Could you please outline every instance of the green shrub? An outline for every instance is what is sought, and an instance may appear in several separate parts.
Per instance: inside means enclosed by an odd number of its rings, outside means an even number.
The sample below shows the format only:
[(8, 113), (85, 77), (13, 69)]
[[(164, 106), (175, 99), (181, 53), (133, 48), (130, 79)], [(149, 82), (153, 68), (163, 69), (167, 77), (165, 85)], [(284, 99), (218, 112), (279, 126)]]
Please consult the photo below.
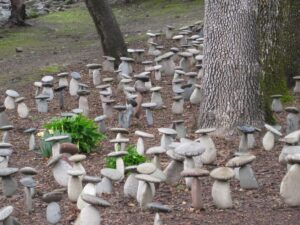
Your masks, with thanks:
[(79, 151), (84, 153), (88, 153), (94, 150), (94, 149), (100, 142), (106, 138), (106, 136), (98, 131), (98, 126), (94, 122), (94, 121), (89, 119), (81, 114), (72, 117), (58, 118), (54, 118), (50, 123), (43, 125), (47, 130), (51, 130), (56, 131), (68, 133), (71, 137), (72, 143), (78, 145)]
[[(45, 140), (50, 137), (61, 135), (67, 135), (71, 136), (67, 133), (57, 131), (49, 132), (50, 131), (46, 131), (44, 132), (43, 133), (40, 141), (40, 145), (39, 152), (43, 155), (41, 156), (49, 158), (52, 154), (52, 142), (46, 142)], [(69, 144), (72, 140), (70, 136), (69, 138), (61, 141), (61, 143), (65, 143), (69, 142)]]
[[(124, 162), (125, 167), (129, 166), (138, 165), (142, 163), (146, 162), (146, 160), (145, 156), (141, 155), (136, 151), (136, 147), (132, 145), (129, 145), (126, 150), (127, 150), (128, 154), (122, 157)], [(106, 157), (106, 168), (110, 168), (115, 169), (116, 167), (116, 158), (114, 157)]]

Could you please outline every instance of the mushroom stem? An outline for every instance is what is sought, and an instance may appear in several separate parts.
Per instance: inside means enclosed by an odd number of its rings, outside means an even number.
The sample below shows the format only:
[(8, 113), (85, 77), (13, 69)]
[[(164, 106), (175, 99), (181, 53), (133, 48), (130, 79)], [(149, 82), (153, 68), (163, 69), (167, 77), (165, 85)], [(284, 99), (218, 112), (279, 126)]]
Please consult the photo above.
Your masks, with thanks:
[(239, 148), (239, 152), (242, 153), (247, 153), (248, 151), (248, 143), (247, 134), (243, 133), (240, 141)]
[(54, 142), (52, 146), (52, 157), (53, 157), (60, 154), (60, 143), (58, 142)]
[(140, 155), (144, 155), (145, 148), (144, 147), (144, 142), (142, 137), (139, 137), (137, 141), (137, 151)]
[(7, 143), (9, 143), (9, 135), (8, 131), (4, 131), (3, 134), (2, 138), (2, 142)]
[(225, 181), (215, 180), (212, 187), (212, 197), (215, 204), (218, 208), (224, 208), (222, 209), (228, 208), (232, 208), (233, 206), (230, 189), (230, 185), (228, 181)]
[(153, 124), (153, 114), (151, 110), (150, 109), (146, 109), (146, 116), (147, 124), (150, 126), (154, 125)]
[(6, 197), (10, 197), (16, 192), (17, 188), (17, 184), (15, 180), (15, 179), (10, 176), (3, 176), (2, 179), (2, 189), (3, 193)]
[[(187, 169), (191, 168), (195, 168), (195, 163), (193, 158), (191, 157), (186, 157), (184, 161), (184, 170)], [(192, 178), (188, 177), (185, 178), (186, 184), (186, 185), (189, 189), (192, 185)]]
[(25, 201), (25, 206), (26, 208), (29, 213), (33, 211), (32, 196), (31, 192), (31, 188), (25, 187), (24, 186)]
[(197, 178), (193, 178), (192, 181), (191, 191), (192, 201), (192, 207), (196, 209), (200, 209), (203, 208), (203, 202), (201, 188), (200, 180)]
[(156, 167), (156, 168), (160, 169), (161, 168), (160, 163), (160, 155), (159, 154), (155, 154), (152, 160), (152, 162)]
[(166, 178), (166, 183), (171, 184), (175, 184), (180, 180), (181, 176), (180, 174), (183, 169), (183, 163), (180, 161), (172, 160), (166, 168), (165, 167), (164, 173), (166, 174), (167, 180)]
[(35, 148), (35, 137), (34, 133), (32, 133), (30, 134), (29, 143), (29, 150), (34, 150)]
[(166, 148), (164, 149), (169, 149), (169, 145), (173, 142), (173, 139), (170, 135), (162, 134), (161, 141), (161, 147)]

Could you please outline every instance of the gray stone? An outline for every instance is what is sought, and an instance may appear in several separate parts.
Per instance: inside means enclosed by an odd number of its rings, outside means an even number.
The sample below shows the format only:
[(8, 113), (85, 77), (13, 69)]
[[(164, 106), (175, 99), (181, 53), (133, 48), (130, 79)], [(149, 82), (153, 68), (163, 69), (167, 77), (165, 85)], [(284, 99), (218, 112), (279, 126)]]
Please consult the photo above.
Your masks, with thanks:
[(124, 186), (124, 195), (125, 197), (129, 197), (136, 198), (138, 187), (138, 181), (135, 177), (136, 174), (135, 173), (131, 173), (126, 180)]
[(46, 212), (46, 217), (48, 222), (52, 224), (57, 224), (61, 219), (61, 212), (59, 204), (55, 202), (50, 203), (47, 207)]
[(9, 217), (13, 211), (13, 207), (11, 206), (7, 206), (0, 209), (0, 222), (3, 221)]
[(239, 176), (240, 184), (241, 188), (246, 189), (257, 189), (259, 186), (257, 181), (255, 177), (255, 175), (250, 165), (246, 165), (241, 167), (240, 166), (239, 172)]

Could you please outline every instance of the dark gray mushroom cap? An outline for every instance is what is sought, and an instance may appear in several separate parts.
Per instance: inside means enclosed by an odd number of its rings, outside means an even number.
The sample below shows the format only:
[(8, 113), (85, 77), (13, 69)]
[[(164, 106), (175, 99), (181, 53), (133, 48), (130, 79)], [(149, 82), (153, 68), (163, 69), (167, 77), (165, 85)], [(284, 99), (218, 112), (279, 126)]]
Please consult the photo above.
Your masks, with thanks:
[(35, 168), (29, 167), (24, 167), (20, 169), (20, 173), (24, 174), (22, 175), (27, 175), (32, 176), (38, 174), (38, 172)]
[(253, 133), (257, 131), (255, 128), (255, 127), (248, 125), (243, 125), (241, 126), (237, 126), (238, 130), (240, 130), (242, 133), (247, 134)]
[(49, 159), (47, 163), (47, 166), (51, 166), (55, 164), (62, 158), (62, 154), (59, 154)]
[(2, 126), (1, 125), (0, 130), (4, 131), (8, 131), (13, 129), (15, 127), (11, 125), (4, 125), (6, 126)]
[(31, 176), (27, 176), (27, 177), (22, 178), (20, 181), (21, 184), (26, 187), (30, 188), (34, 188), (36, 185), (36, 181), (34, 180), (33, 179)]
[(77, 93), (77, 95), (81, 96), (85, 96), (90, 95), (90, 91), (88, 90), (78, 90)]
[(226, 181), (230, 179), (234, 176), (234, 172), (231, 168), (225, 167), (221, 167), (217, 168), (212, 171), (211, 170), (210, 176), (215, 179), (218, 180), (222, 181)]
[(198, 177), (207, 176), (209, 175), (209, 171), (204, 169), (198, 168), (188, 168), (186, 169), (181, 172), (181, 176), (184, 177)]
[(179, 48), (173, 47), (169, 49), (171, 50), (169, 51), (173, 51), (171, 52), (175, 53), (179, 52)]
[(45, 100), (49, 98), (49, 95), (41, 94), (39, 94), (39, 95), (34, 98), (36, 99)]
[(118, 170), (114, 169), (107, 168), (103, 168), (102, 170), (101, 168), (101, 175), (111, 180), (116, 181), (120, 180), (123, 176)]
[(14, 168), (8, 167), (6, 168), (0, 168), (0, 177), (10, 176), (11, 175), (17, 173), (19, 169), (18, 168)]
[(296, 107), (286, 107), (285, 110), (286, 112), (291, 113), (298, 114), (299, 113), (299, 109)]
[(84, 175), (82, 181), (88, 183), (95, 183), (93, 184), (98, 183), (102, 180), (101, 179), (100, 177), (92, 176)]
[(13, 206), (7, 206), (5, 207), (4, 207), (0, 209), (0, 222), (2, 222), (6, 219), (12, 214), (13, 210)]
[(12, 149), (6, 148), (0, 148), (0, 156), (3, 157), (7, 157), (11, 155), (12, 153)]
[(147, 203), (147, 208), (152, 211), (157, 212), (168, 213), (172, 211), (171, 208), (170, 208), (167, 206), (157, 202), (153, 202), (148, 204)]
[(27, 129), (23, 132), (26, 133), (30, 133), (28, 134), (35, 133), (37, 129), (35, 128), (31, 128)]
[(89, 194), (83, 194), (85, 193), (81, 194), (81, 196), (82, 200), (89, 204), (96, 206), (109, 207), (112, 205), (107, 201), (103, 199)]
[(227, 167), (231, 167), (236, 168), (234, 167), (239, 167), (243, 166), (252, 162), (256, 159), (256, 156), (252, 155), (240, 155), (242, 156), (238, 156), (233, 158), (229, 160), (226, 164)]
[(118, 111), (124, 111), (128, 108), (124, 105), (116, 105), (112, 107), (114, 108), (114, 109)]
[(63, 196), (63, 192), (54, 191), (52, 192), (47, 193), (42, 196), (42, 200), (47, 203), (55, 202), (59, 202), (62, 198)]
[(128, 134), (129, 134), (129, 133), (128, 129), (124, 128), (112, 128), (109, 130), (115, 133)]
[(204, 145), (200, 143), (194, 142), (186, 142), (181, 144), (177, 147), (176, 147), (174, 151), (178, 154), (187, 157), (192, 157), (197, 156), (203, 153), (205, 150), (206, 149)]
[(160, 183), (161, 181), (161, 180), (153, 176), (146, 174), (139, 174), (135, 176), (136, 178), (136, 179), (147, 182), (152, 183)]
[(70, 74), (73, 79), (78, 80), (81, 78), (81, 77), (80, 73), (76, 72), (73, 72)]

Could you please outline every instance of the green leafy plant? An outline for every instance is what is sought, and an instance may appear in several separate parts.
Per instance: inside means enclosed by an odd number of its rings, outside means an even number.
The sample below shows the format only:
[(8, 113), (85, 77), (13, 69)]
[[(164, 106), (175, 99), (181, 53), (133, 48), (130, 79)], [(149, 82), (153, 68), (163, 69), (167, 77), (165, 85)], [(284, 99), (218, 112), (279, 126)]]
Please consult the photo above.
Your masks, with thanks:
[(81, 152), (86, 153), (90, 153), (100, 142), (106, 138), (106, 136), (98, 131), (98, 126), (94, 122), (94, 121), (89, 119), (81, 114), (72, 117), (58, 118), (54, 118), (51, 122), (44, 125), (44, 128), (55, 131), (64, 132), (69, 134), (72, 140), (72, 143), (76, 144)]
[[(138, 165), (142, 163), (146, 162), (146, 160), (145, 156), (141, 155), (137, 152), (136, 147), (132, 145), (129, 145), (126, 150), (127, 150), (128, 154), (122, 157), (126, 168), (128, 166)], [(115, 169), (116, 167), (116, 158), (114, 157), (106, 157), (106, 167), (109, 168)]]
[[(52, 142), (46, 142), (45, 140), (50, 137), (61, 135), (69, 135), (68, 133), (56, 131), (50, 131), (46, 130), (46, 131), (41, 133), (41, 136), (39, 152), (41, 153), (43, 157), (49, 158), (52, 154)], [(69, 138), (61, 141), (61, 143), (65, 143), (73, 141), (72, 140), (70, 136)]]

